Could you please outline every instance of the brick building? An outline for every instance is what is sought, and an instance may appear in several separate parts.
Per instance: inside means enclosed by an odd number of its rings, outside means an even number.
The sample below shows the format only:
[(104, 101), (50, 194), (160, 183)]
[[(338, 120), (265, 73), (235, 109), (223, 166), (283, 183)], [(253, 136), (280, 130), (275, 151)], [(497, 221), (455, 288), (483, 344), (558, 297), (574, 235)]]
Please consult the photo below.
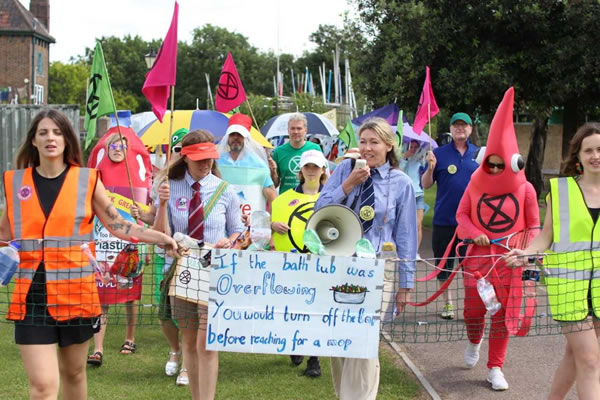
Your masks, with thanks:
[(50, 11), (49, 0), (30, 0), (30, 9), (28, 10), (17, 0), (0, 0), (0, 103), (14, 102), (16, 93), (20, 103), (47, 104), (48, 95), (49, 45), (56, 42), (49, 32), (49, 25)]

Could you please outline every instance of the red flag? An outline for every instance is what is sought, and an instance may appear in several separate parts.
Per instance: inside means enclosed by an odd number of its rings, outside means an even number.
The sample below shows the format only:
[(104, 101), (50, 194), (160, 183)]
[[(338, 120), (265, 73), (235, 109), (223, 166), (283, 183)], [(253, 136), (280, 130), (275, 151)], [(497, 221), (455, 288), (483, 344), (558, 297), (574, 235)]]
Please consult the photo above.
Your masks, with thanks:
[(419, 135), (422, 133), (423, 129), (429, 120), (439, 113), (439, 108), (437, 105), (431, 85), (430, 74), (430, 70), (428, 66), (426, 66), (426, 76), (418, 107), (413, 126), (413, 131)]
[(231, 53), (228, 53), (219, 78), (215, 104), (216, 110), (220, 112), (229, 112), (244, 102), (247, 98), (245, 91), (243, 87)]
[(167, 108), (167, 103), (170, 93), (170, 87), (175, 86), (176, 80), (177, 54), (177, 36), (178, 4), (176, 1), (171, 24), (152, 68), (146, 75), (146, 79), (142, 89), (143, 94), (152, 106), (152, 110), (161, 123)]

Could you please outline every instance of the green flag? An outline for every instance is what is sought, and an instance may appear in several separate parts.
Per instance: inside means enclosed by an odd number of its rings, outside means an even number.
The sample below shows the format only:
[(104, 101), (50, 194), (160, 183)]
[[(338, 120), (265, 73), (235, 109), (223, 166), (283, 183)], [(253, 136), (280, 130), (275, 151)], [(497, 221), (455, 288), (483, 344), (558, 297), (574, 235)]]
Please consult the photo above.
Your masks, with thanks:
[(403, 110), (400, 110), (396, 128), (395, 138), (397, 143), (398, 148), (402, 148), (403, 142)]
[(116, 109), (102, 50), (100, 41), (97, 41), (89, 80), (87, 86), (86, 106), (85, 115), (84, 128), (87, 132), (84, 149), (87, 149), (95, 136), (97, 118), (108, 114), (115, 113)]
[(352, 148), (358, 147), (356, 136), (354, 129), (350, 120), (349, 119), (346, 125), (343, 129), (338, 136), (338, 139), (345, 143), (349, 149)]

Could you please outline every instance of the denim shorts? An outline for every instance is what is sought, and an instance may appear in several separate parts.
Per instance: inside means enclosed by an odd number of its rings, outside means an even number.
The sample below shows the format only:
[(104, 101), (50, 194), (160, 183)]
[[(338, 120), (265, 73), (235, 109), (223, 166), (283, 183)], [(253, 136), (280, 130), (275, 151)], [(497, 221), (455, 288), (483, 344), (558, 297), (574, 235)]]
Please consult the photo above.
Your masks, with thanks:
[(419, 209), (424, 210), (425, 208), (424, 194), (416, 197), (416, 209)]

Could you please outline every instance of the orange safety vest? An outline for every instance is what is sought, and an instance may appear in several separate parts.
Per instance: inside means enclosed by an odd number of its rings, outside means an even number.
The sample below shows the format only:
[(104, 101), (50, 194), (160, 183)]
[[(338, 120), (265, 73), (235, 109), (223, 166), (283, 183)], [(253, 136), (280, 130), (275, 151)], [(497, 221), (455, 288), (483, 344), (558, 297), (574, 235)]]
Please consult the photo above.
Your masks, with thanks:
[(7, 316), (8, 320), (23, 320), (26, 313), (26, 297), (39, 264), (44, 261), (46, 276), (47, 307), (51, 316), (58, 321), (64, 321), (79, 317), (88, 318), (100, 315), (101, 309), (95, 279), (94, 270), (79, 246), (87, 242), (94, 255), (93, 220), (92, 200), (98, 177), (97, 170), (71, 166), (66, 176), (51, 212), (47, 219), (44, 213), (34, 185), (32, 168), (4, 172), (4, 184), (6, 195), (7, 213), (13, 238), (20, 244), (20, 264), (15, 276), (15, 285)]

